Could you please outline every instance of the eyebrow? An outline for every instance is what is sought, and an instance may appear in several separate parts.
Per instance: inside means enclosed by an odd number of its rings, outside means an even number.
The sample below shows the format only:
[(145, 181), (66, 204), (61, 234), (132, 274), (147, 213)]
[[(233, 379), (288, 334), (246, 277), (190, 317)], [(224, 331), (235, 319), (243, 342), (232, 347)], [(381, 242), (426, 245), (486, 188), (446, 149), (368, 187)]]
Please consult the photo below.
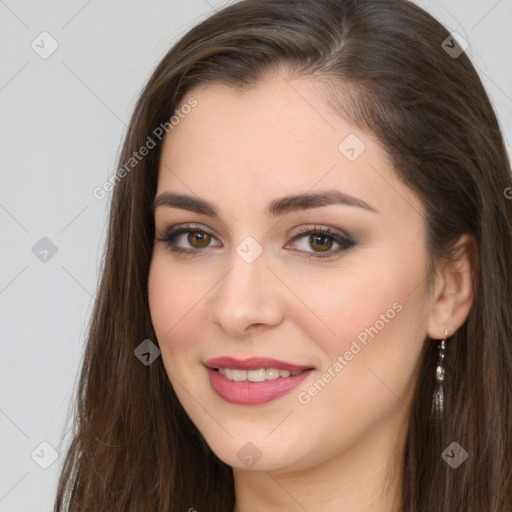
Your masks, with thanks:
[[(266, 210), (267, 215), (274, 217), (287, 213), (332, 205), (343, 205), (357, 207), (371, 212), (380, 213), (377, 209), (360, 199), (337, 190), (327, 190), (325, 191), (310, 193), (305, 193), (287, 196), (271, 201)], [(163, 206), (179, 208), (205, 215), (220, 218), (219, 211), (217, 207), (210, 202), (200, 198), (184, 194), (169, 192), (164, 192), (155, 198), (152, 205), (153, 212), (159, 207)]]

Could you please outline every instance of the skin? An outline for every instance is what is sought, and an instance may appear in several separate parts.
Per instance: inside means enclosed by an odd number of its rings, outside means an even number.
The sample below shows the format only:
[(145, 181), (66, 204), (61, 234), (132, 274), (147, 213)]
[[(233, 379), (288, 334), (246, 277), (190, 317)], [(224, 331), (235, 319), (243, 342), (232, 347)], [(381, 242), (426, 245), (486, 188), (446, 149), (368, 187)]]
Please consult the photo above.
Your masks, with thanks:
[[(318, 84), (307, 78), (291, 79), (272, 73), (257, 88), (241, 92), (217, 83), (199, 87), (190, 92), (199, 104), (166, 136), (161, 159), (157, 195), (169, 190), (206, 199), (218, 208), (220, 219), (163, 204), (155, 210), (156, 237), (148, 282), (151, 315), (166, 371), (183, 407), (218, 457), (234, 468), (237, 512), (287, 510), (373, 512), (393, 511), (399, 502), (400, 464), (418, 357), (426, 336), (442, 340), (445, 327), (451, 335), (466, 319), (472, 300), (469, 255), (472, 240), (464, 234), (459, 241), (461, 257), (457, 264), (439, 260), (432, 293), (427, 293), (427, 260), (423, 206), (417, 196), (394, 176), (388, 155), (370, 134), (361, 131), (334, 113), (323, 103)], [(236, 405), (223, 401), (211, 388), (203, 361), (225, 354), (240, 359), (260, 355), (316, 368), (300, 386), (277, 400), (257, 406)], [(272, 219), (264, 212), (269, 202), (286, 195), (335, 189), (365, 201), (378, 212), (337, 204), (290, 212)], [(396, 302), (402, 307), (361, 349), (307, 404), (298, 402), (298, 393), (307, 391), (343, 355), (366, 327), (373, 326)], [(308, 235), (293, 241), (300, 228), (316, 226), (346, 231), (354, 240), (356, 245), (332, 256), (314, 259), (326, 242), (310, 242)], [(198, 248), (198, 255), (175, 254), (161, 239), (170, 227), (186, 223), (211, 231), (215, 237), (199, 240), (182, 235), (174, 243), (184, 249)], [(355, 161), (349, 161), (337, 146), (350, 134), (355, 134), (367, 147)], [(252, 264), (237, 255), (236, 247), (250, 235), (264, 250)], [(236, 454), (249, 441), (262, 457), (249, 469)], [(340, 246), (327, 237), (327, 247), (333, 252)]]

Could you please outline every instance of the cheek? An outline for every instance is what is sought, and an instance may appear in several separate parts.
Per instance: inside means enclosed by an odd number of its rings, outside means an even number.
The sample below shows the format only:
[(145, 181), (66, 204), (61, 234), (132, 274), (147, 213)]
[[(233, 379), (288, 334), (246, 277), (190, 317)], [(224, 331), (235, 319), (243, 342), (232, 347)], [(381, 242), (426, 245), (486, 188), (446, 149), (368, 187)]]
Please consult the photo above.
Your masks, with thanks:
[(353, 280), (344, 280), (344, 289), (330, 295), (331, 301), (324, 301), (324, 311), (330, 326), (336, 334), (317, 335), (312, 327), (307, 334), (323, 352), (322, 366), (316, 379), (297, 390), (297, 399), (300, 405), (297, 411), (306, 422), (310, 418), (318, 418), (323, 435), (339, 447), (349, 444), (386, 418), (399, 417), (408, 410), (404, 405), (409, 402), (415, 366), (422, 340), (410, 316), (417, 315), (418, 306), (407, 294), (407, 289), (398, 285), (395, 276), (388, 273), (386, 282), (375, 283), (375, 279), (365, 279), (355, 275)]
[[(358, 388), (355, 396), (362, 398), (366, 395), (369, 400), (377, 385), (385, 393), (390, 393), (385, 388), (387, 384), (398, 393), (405, 392), (426, 334), (425, 327), (426, 304), (421, 287), (414, 291), (414, 286), (424, 278), (424, 269), (421, 264), (423, 254), (417, 253), (415, 258), (402, 259), (390, 252), (389, 257), (374, 261), (372, 265), (366, 263), (358, 269), (355, 265), (334, 280), (331, 276), (295, 285), (300, 286), (310, 310), (306, 315), (296, 316), (293, 321), (302, 326), (307, 338), (323, 351), (322, 372), (330, 371), (337, 375), (346, 374), (347, 380), (342, 386), (346, 389)], [(341, 356), (343, 369), (333, 366)], [(384, 382), (378, 380), (382, 374)]]
[(160, 346), (164, 363), (167, 369), (170, 354), (173, 354), (186, 346), (190, 347), (191, 336), (187, 336), (187, 331), (190, 335), (190, 322), (203, 308), (201, 300), (205, 293), (205, 280), (200, 278), (197, 273), (192, 275), (182, 269), (176, 269), (162, 258), (154, 258), (150, 268), (148, 279), (148, 295), (151, 318)]
[(148, 293), (151, 318), (161, 352), (162, 362), (180, 400), (184, 404), (190, 401), (189, 393), (183, 392), (179, 384), (187, 382), (187, 387), (194, 390), (195, 395), (200, 397), (204, 389), (208, 387), (207, 375), (201, 363), (204, 352), (204, 342), (212, 337), (207, 330), (211, 325), (209, 321), (211, 298), (219, 281), (219, 274), (204, 268), (198, 270), (198, 265), (173, 265), (163, 253), (156, 253), (152, 261), (148, 278)]
[(166, 336), (174, 336), (174, 332), (180, 328), (180, 324), (185, 323), (200, 310), (205, 298), (205, 294), (214, 286), (216, 280), (208, 278), (208, 273), (190, 269), (183, 265), (179, 266), (173, 265), (162, 254), (158, 254), (153, 258), (150, 268), (148, 279), (148, 293), (151, 316), (155, 329), (166, 334)]
[[(387, 267), (385, 274), (378, 271), (364, 271), (352, 270), (339, 272), (338, 276), (328, 275), (324, 278), (294, 284), (300, 291), (300, 295), (304, 297), (309, 310), (294, 320), (307, 330), (308, 338), (315, 341), (333, 358), (348, 349), (352, 340), (359, 339), (363, 344), (368, 335), (368, 328), (375, 325), (380, 332), (398, 316), (396, 310), (400, 308), (395, 303), (403, 297), (399, 275), (395, 276), (391, 268)], [(387, 275), (385, 280), (381, 275)]]

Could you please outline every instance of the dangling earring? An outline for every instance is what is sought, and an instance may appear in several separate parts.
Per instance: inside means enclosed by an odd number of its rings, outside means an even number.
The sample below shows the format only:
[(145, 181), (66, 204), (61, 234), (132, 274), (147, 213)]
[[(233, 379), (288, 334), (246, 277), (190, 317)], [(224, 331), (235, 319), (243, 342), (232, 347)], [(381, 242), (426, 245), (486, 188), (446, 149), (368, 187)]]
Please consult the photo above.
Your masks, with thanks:
[(446, 339), (448, 336), (448, 329), (444, 329), (444, 339), (440, 341), (438, 348), (439, 352), (438, 356), (438, 360), (435, 372), (436, 386), (433, 397), (432, 410), (433, 415), (435, 413), (436, 417), (442, 417), (444, 410), (444, 397), (443, 384), (445, 376), (445, 369), (444, 364), (446, 343)]

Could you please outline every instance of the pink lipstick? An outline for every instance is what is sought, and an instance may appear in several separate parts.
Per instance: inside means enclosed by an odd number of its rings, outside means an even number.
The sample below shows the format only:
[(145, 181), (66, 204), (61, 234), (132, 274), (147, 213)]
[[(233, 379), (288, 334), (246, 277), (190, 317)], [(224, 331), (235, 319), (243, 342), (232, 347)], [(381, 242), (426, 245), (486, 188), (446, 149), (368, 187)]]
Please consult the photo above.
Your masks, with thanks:
[(266, 403), (276, 399), (290, 392), (309, 376), (314, 369), (310, 366), (298, 365), (270, 358), (257, 357), (241, 360), (230, 357), (219, 357), (206, 361), (204, 364), (207, 369), (212, 388), (221, 398), (230, 403), (242, 405), (256, 405)]

